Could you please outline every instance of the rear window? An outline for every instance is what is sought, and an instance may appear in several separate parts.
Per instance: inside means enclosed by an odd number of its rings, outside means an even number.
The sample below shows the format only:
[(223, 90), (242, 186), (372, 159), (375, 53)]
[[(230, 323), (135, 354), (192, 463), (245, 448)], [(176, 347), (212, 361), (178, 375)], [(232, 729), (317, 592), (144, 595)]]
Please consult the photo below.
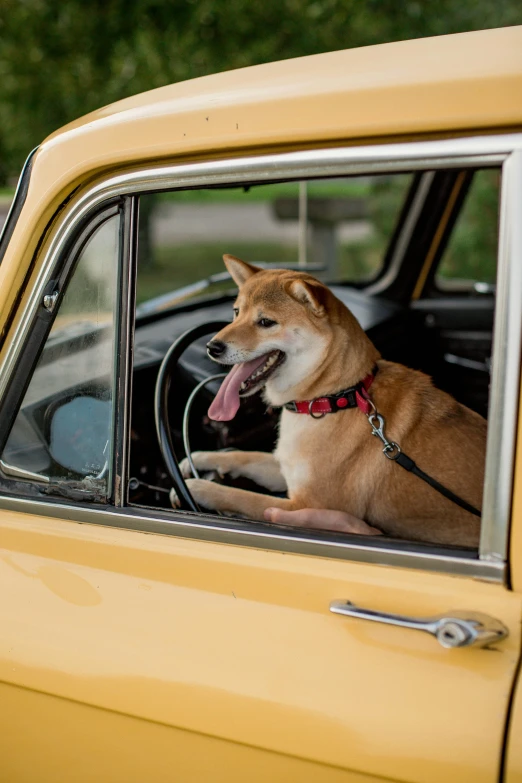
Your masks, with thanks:
[(478, 293), (493, 293), (496, 278), (500, 179), (500, 169), (484, 169), (475, 172), (463, 205), (439, 265), (435, 278), (436, 287), (444, 291), (474, 291)]

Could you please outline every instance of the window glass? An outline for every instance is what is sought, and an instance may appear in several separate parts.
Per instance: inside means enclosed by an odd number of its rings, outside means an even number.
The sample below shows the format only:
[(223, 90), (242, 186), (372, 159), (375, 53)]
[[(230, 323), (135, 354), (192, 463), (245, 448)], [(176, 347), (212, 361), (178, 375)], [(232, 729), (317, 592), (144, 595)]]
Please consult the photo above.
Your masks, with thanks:
[(103, 494), (107, 494), (111, 451), (112, 403), (114, 392), (114, 341), (120, 217), (116, 214), (97, 228), (83, 249), (62, 300), (49, 335), (3, 453), (2, 460), (9, 466), (57, 480), (67, 479), (96, 482), (94, 486)]
[(466, 199), (436, 273), (436, 285), (443, 290), (474, 290), (478, 293), (490, 293), (495, 283), (497, 261), (500, 169), (485, 169), (475, 172)]
[(260, 265), (306, 267), (316, 276), (328, 282), (338, 281), (360, 283), (373, 279), (381, 271), (386, 250), (413, 176), (397, 175), (342, 178), (242, 187), (191, 190), (141, 196), (140, 202), (140, 224), (137, 299), (143, 313), (148, 310), (144, 303), (161, 296), (157, 306), (168, 307), (195, 296), (207, 296), (232, 287), (230, 281), (224, 280), (223, 254), (228, 253)]

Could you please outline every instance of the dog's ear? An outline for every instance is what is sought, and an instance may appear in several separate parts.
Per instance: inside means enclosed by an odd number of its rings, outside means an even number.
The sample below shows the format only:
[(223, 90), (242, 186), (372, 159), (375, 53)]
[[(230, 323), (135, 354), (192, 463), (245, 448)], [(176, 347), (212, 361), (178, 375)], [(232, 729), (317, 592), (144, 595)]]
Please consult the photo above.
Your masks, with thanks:
[(249, 264), (229, 254), (223, 255), (223, 260), (227, 269), (235, 283), (236, 283), (240, 289), (242, 286), (248, 279), (261, 270), (259, 268)]
[(300, 280), (294, 280), (290, 285), (290, 293), (293, 298), (310, 308), (315, 316), (320, 317), (324, 316), (326, 312), (325, 308), (322, 302), (322, 293), (326, 288), (319, 283), (316, 285)]

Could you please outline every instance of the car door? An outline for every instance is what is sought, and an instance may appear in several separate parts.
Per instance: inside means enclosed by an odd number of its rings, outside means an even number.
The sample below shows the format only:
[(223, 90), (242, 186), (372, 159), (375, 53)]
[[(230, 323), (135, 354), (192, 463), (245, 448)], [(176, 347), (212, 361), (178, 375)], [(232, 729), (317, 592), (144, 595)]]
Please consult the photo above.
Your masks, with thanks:
[[(18, 395), (33, 430), (42, 420), (44, 429), (20, 436), (9, 453), (29, 462), (12, 464), (3, 450), (0, 508), (1, 674), (1, 761), (7, 780), (81, 780), (266, 780), (361, 781), (386, 779), (427, 782), (498, 781), (511, 694), (520, 652), (521, 598), (507, 585), (505, 548), (510, 510), (509, 427), (518, 398), (518, 375), (509, 370), (519, 361), (519, 343), (505, 340), (520, 331), (521, 313), (514, 297), (518, 273), (512, 261), (513, 243), (504, 242), (500, 266), (501, 291), (491, 410), (498, 434), (490, 438), (480, 553), (273, 531), (219, 521), (209, 516), (130, 508), (118, 483), (125, 458), (125, 398), (130, 384), (126, 364), (130, 356), (128, 307), (131, 297), (133, 198), (117, 207), (118, 234), (102, 273), (117, 280), (113, 297), (90, 317), (99, 326), (94, 344), (91, 332), (65, 342), (67, 352), (94, 350), (101, 363), (96, 369), (82, 357), (66, 389), (56, 385), (51, 362), (62, 354), (52, 343)], [(68, 314), (61, 309), (80, 269), (85, 240), (71, 252), (64, 243), (63, 286), (45, 293), (51, 323)], [(486, 628), (503, 628), (508, 635), (487, 647), (459, 646), (461, 612), (468, 618), (479, 612)], [(66, 441), (90, 445), (63, 455), (63, 436), (49, 452), (56, 412), (82, 396), (109, 403), (103, 410), (92, 405), (59, 418)], [(521, 173), (515, 155), (505, 164), (504, 199), (508, 199)], [(439, 639), (427, 621), (442, 617), (453, 621)], [(286, 156), (273, 156), (262, 165), (285, 168)], [(502, 227), (505, 237), (515, 237), (507, 212)], [(39, 369), (49, 376), (41, 414), (42, 383)], [(3, 386), (4, 401), (17, 385)], [(12, 372), (19, 376), (23, 351)]]
[[(42, 780), (68, 779), (75, 759), (83, 759), (76, 780), (196, 779), (262, 779), (359, 780), (359, 775), (413, 781), (497, 781), (511, 685), (518, 659), (520, 598), (500, 585), (468, 577), (347, 562), (310, 555), (286, 554), (61, 520), (42, 515), (3, 511), (2, 518), (2, 634), (2, 764), (8, 780), (32, 780), (37, 768)], [(333, 615), (328, 608), (334, 599), (349, 600), (363, 608), (415, 618), (451, 614), (452, 610), (479, 611), (501, 621), (511, 635), (492, 649), (446, 649), (427, 633)]]

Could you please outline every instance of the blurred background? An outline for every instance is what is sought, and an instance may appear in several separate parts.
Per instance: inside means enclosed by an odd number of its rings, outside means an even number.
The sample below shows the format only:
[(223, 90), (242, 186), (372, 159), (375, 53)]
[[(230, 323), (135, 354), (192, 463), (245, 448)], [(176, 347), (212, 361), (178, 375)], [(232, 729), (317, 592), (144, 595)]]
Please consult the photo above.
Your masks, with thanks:
[[(28, 153), (56, 128), (102, 105), (162, 85), (215, 72), (304, 55), (404, 39), (522, 24), (522, 0), (402, 0), (265, 0), (261, 3), (244, 0), (0, 0), (0, 227), (8, 209), (19, 172)], [(222, 270), (221, 254), (227, 251), (254, 261), (297, 261), (299, 254), (299, 183), (238, 194), (231, 191), (168, 194), (142, 199), (141, 216), (139, 300), (143, 301)], [(343, 279), (361, 283), (375, 275), (409, 183), (403, 177), (376, 178), (317, 184), (308, 194), (308, 228), (306, 240), (309, 264), (314, 262), (314, 253), (330, 248)], [(497, 210), (498, 177), (486, 175), (474, 184), (472, 200), (454, 254), (456, 266), (449, 255), (444, 273), (449, 279), (467, 276), (488, 282), (494, 278), (494, 247), (497, 236), (479, 218), (484, 209)], [(328, 200), (326, 218), (321, 200)], [(201, 224), (206, 226), (205, 236), (201, 237)]]

